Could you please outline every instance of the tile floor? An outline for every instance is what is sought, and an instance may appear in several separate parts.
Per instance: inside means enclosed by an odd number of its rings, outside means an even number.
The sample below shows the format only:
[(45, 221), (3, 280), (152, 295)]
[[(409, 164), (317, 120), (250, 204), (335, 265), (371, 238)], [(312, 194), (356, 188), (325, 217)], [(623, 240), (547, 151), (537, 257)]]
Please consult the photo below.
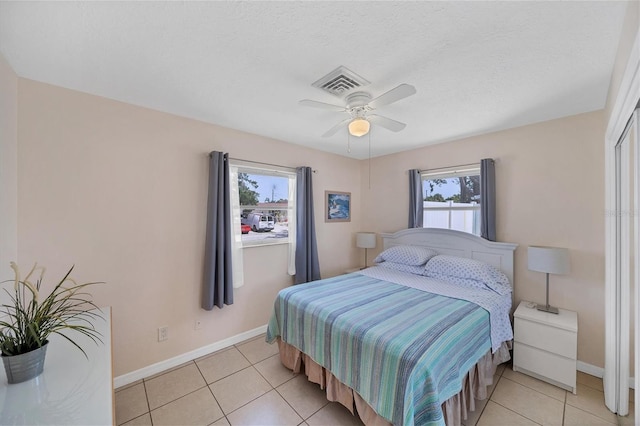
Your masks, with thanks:
[[(263, 335), (115, 390), (116, 425), (359, 425), (363, 424), (339, 403), (329, 403), (317, 384), (309, 383), (304, 375), (296, 375), (281, 365), (277, 353), (277, 345), (267, 345)], [(633, 418), (619, 418), (605, 409), (601, 379), (578, 372), (578, 391), (576, 395), (514, 371), (507, 365), (503, 365), (497, 370), (488, 400), (480, 401), (464, 425), (532, 425), (539, 424), (570, 425), (634, 425)], [(633, 402), (629, 409), (633, 413)]]

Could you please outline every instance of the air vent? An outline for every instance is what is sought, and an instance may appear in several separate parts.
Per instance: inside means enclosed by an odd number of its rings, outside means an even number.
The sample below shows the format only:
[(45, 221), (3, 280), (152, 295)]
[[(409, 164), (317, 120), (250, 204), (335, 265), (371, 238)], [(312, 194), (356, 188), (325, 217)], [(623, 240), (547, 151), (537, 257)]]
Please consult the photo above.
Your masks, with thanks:
[(343, 66), (340, 66), (325, 76), (313, 83), (312, 85), (331, 94), (341, 98), (353, 91), (357, 90), (361, 87), (370, 84), (370, 82)]

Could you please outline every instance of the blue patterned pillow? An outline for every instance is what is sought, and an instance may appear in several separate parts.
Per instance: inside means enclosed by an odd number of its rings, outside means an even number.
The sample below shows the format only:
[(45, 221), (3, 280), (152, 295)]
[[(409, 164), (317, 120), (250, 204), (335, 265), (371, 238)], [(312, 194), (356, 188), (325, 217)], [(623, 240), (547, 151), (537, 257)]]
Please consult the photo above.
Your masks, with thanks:
[(385, 261), (377, 264), (378, 266), (399, 271), (423, 276), (424, 272), (424, 266), (418, 266), (408, 265), (401, 263), (393, 262), (389, 261)]
[(455, 283), (460, 283), (479, 288), (488, 288), (502, 295), (509, 294), (512, 290), (511, 284), (505, 274), (493, 266), (483, 262), (471, 259), (444, 255), (438, 255), (431, 259), (425, 267), (424, 274), (425, 276)]
[(398, 263), (406, 265), (417, 266), (424, 265), (428, 260), (437, 255), (437, 252), (431, 249), (425, 247), (402, 245), (387, 248), (374, 259), (374, 262), (379, 263), (386, 261)]

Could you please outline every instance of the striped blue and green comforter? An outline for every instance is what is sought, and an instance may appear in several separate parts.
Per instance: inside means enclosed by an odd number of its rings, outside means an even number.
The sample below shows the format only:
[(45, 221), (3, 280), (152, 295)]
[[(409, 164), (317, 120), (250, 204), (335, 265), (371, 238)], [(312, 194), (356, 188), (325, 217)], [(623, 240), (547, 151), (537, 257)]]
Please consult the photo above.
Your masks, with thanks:
[(283, 289), (278, 295), (268, 327), (267, 340), (272, 343), (278, 336), (308, 355), (316, 362), (330, 371), (342, 382), (353, 389), (380, 415), (396, 425), (414, 425), (445, 424), (440, 404), (460, 391), (463, 377), (491, 347), (489, 313), (474, 303), (431, 293), (359, 274), (350, 274)]

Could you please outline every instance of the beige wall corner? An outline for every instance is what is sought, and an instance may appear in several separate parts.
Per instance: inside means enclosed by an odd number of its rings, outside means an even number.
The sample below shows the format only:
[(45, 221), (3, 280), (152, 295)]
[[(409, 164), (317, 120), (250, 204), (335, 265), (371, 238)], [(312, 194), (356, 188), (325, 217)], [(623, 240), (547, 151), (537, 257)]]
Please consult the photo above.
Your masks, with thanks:
[[(18, 117), (17, 113), (18, 105), (18, 77), (4, 57), (0, 53), (0, 219), (0, 280), (13, 277), (9, 265), (9, 261), (17, 261), (17, 213), (18, 209), (17, 202), (17, 190), (18, 166), (17, 162), (18, 148)], [(0, 300), (3, 300), (4, 292), (1, 293)]]

